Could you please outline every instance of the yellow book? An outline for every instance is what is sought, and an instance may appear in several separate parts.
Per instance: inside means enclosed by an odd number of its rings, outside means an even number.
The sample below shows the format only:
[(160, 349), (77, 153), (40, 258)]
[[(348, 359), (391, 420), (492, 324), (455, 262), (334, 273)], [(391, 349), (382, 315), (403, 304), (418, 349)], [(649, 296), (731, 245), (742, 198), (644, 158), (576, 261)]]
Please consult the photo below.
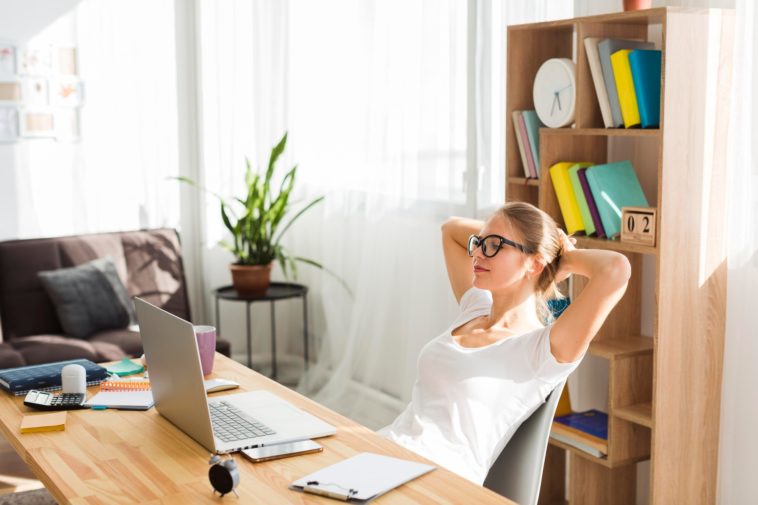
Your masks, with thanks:
[(617, 89), (621, 112), (625, 128), (640, 126), (640, 117), (634, 84), (628, 56), (633, 51), (629, 49), (622, 49), (612, 54), (610, 58)]
[(577, 163), (575, 162), (559, 162), (550, 167), (549, 171), (564, 221), (568, 235), (585, 229), (580, 210), (570, 179), (569, 173), (568, 169)]
[(20, 429), (20, 433), (36, 433), (54, 431), (60, 431), (64, 430), (67, 416), (66, 410), (57, 412), (44, 414), (26, 415), (22, 418)]

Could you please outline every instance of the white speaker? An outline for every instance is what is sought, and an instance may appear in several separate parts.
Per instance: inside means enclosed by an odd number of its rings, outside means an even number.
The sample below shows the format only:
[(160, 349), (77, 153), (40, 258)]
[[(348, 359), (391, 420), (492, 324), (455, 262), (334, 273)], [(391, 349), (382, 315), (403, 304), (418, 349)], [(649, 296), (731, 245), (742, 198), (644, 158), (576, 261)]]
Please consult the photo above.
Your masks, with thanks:
[(86, 393), (86, 372), (83, 366), (76, 364), (69, 364), (62, 368), (61, 373), (62, 393)]

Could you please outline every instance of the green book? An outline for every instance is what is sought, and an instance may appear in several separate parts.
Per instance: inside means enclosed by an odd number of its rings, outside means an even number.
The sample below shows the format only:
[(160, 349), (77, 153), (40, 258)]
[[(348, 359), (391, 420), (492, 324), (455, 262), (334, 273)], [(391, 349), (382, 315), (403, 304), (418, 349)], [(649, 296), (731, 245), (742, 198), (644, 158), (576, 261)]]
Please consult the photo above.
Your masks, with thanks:
[(616, 238), (620, 232), (622, 208), (628, 206), (649, 206), (648, 201), (645, 196), (630, 160), (625, 160), (602, 165), (595, 165), (588, 168), (585, 173), (601, 219), (602, 224), (608, 238)]
[(576, 197), (584, 227), (585, 232), (587, 236), (594, 235), (596, 231), (588, 205), (579, 179), (578, 172), (579, 168), (586, 168), (592, 166), (593, 164), (589, 162), (582, 162), (571, 166), (568, 170), (569, 177), (573, 191)]

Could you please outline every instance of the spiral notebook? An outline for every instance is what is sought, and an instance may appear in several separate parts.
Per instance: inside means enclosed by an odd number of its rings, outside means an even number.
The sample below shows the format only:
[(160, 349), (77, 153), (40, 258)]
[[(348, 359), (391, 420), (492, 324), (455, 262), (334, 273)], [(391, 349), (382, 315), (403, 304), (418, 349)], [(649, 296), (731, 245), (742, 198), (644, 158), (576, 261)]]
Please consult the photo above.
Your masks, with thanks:
[(364, 452), (313, 473), (295, 481), (289, 489), (325, 496), (344, 501), (366, 503), (403, 484), (434, 470), (435, 466), (372, 453)]

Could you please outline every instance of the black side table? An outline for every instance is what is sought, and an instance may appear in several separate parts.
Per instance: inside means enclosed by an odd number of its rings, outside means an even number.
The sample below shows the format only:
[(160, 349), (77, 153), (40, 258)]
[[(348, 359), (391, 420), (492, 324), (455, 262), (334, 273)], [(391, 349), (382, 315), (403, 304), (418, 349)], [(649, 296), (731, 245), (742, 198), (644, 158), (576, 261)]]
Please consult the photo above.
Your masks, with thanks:
[(308, 351), (307, 296), (308, 288), (302, 284), (279, 282), (272, 282), (264, 296), (251, 296), (239, 295), (231, 285), (221, 287), (214, 290), (217, 334), (222, 335), (219, 314), (219, 303), (221, 299), (232, 301), (246, 302), (247, 366), (252, 368), (250, 304), (257, 302), (270, 302), (271, 320), (272, 364), (272, 379), (276, 379), (277, 374), (276, 359), (276, 342), (275, 309), (274, 303), (279, 300), (302, 297), (303, 312), (304, 354), (305, 369), (308, 367)]

